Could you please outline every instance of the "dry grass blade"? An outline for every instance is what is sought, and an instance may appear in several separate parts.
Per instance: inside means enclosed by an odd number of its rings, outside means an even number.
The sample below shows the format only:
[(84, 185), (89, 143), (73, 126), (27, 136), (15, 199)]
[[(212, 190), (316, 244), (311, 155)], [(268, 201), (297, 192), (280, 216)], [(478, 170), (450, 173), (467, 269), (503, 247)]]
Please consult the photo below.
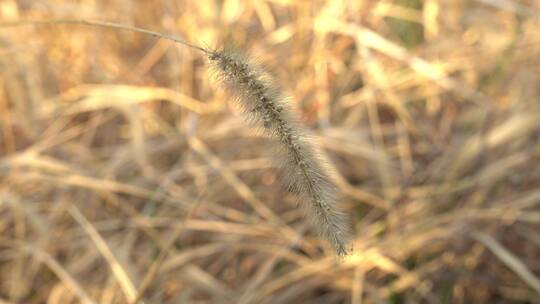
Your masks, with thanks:
[(515, 1), (505, 0), (477, 0), (477, 1), (502, 9), (517, 13), (517, 14), (529, 17), (532, 17), (540, 20), (540, 11), (536, 10), (532, 7), (526, 6), (528, 5), (521, 4)]
[(351, 296), (351, 303), (354, 304), (362, 304), (363, 300), (363, 291), (365, 275), (365, 271), (361, 266), (357, 266), (355, 270), (355, 273), (353, 283), (353, 287), (351, 291), (352, 295)]
[(484, 233), (476, 231), (472, 234), (475, 239), (483, 244), (488, 248), (508, 267), (513, 271), (521, 278), (532, 288), (540, 295), (540, 279), (532, 273), (524, 263), (517, 257), (509, 251), (498, 242), (492, 237)]
[(219, 171), (223, 176), (231, 185), (236, 191), (261, 217), (271, 221), (279, 221), (276, 215), (263, 202), (258, 199), (248, 186), (244, 183), (235, 175), (233, 171), (227, 168), (225, 164), (209, 151), (206, 145), (202, 141), (195, 137), (190, 137), (189, 142), (190, 146), (204, 157), (212, 167)]
[(133, 303), (137, 298), (138, 293), (132, 280), (129, 276), (112, 251), (109, 246), (96, 229), (74, 205), (68, 210), (73, 217), (82, 227), (94, 243), (96, 247), (108, 263), (112, 271), (123, 291), (129, 303)]
[[(206, 114), (215, 111), (216, 104), (210, 105), (205, 104), (200, 101), (170, 89), (150, 87), (122, 85), (83, 85), (71, 89), (50, 100), (54, 106), (50, 108), (44, 107), (41, 113), (42, 117), (49, 117), (55, 115), (58, 111), (61, 105), (69, 104), (69, 108), (62, 112), (65, 115), (72, 115), (80, 113), (95, 111), (113, 107), (142, 104), (149, 101), (165, 100), (198, 114)], [(111, 105), (110, 98), (116, 99), (119, 101)]]
[[(239, 297), (238, 304), (243, 304), (252, 303), (253, 299), (257, 297), (256, 293), (259, 289), (259, 287), (269, 276), (274, 267), (282, 260), (285, 255), (291, 251), (291, 247), (296, 246), (302, 236), (300, 233), (296, 239), (287, 246), (276, 252), (262, 265), (253, 279), (245, 288), (245, 292)], [(303, 227), (302, 231), (305, 230)]]
[[(193, 204), (186, 216), (183, 220), (182, 224), (176, 227), (173, 233), (169, 238), (157, 258), (153, 262), (140, 284), (139, 288), (139, 292), (137, 297), (132, 303), (139, 303), (140, 299), (144, 296), (145, 291), (149, 288), (152, 282), (157, 276), (170, 251), (172, 251), (174, 247), (174, 244), (179, 236), (184, 230), (185, 226), (183, 225), (196, 211), (200, 204)], [(198, 203), (200, 200), (200, 196), (199, 198)]]
[(194, 265), (188, 265), (183, 268), (182, 276), (191, 282), (195, 285), (197, 285), (211, 293), (215, 299), (216, 303), (231, 303), (235, 302), (231, 299), (231, 290), (221, 282), (215, 278), (210, 274), (203, 270), (199, 267)]
[(93, 301), (81, 286), (67, 271), (63, 266), (48, 253), (34, 246), (22, 244), (22, 249), (36, 258), (45, 264), (57, 275), (59, 279), (75, 293), (80, 299), (81, 303), (88, 304), (94, 304), (98, 302)]

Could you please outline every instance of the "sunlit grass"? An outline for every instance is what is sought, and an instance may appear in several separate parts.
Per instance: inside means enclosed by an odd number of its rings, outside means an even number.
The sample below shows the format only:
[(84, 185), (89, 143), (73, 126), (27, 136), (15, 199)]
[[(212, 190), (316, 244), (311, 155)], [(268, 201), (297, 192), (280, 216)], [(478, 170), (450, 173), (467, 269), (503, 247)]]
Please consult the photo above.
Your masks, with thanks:
[(273, 159), (275, 144), (268, 136), (250, 128), (232, 96), (214, 80), (203, 53), (145, 34), (76, 25), (37, 25), (0, 30), (0, 303), (333, 303), (537, 303), (539, 296), (540, 149), (540, 43), (540, 7), (535, 1), (493, 0), (463, 1), (208, 1), (6, 1), (0, 2), (0, 21), (67, 19), (103, 20), (147, 29), (207, 48), (221, 47), (230, 42), (268, 69), (302, 124), (314, 135), (310, 139), (323, 149), (331, 180), (339, 189), (341, 202), (354, 220), (353, 254), (337, 259), (331, 245), (314, 230), (296, 206), (298, 198), (283, 187), (283, 177)]

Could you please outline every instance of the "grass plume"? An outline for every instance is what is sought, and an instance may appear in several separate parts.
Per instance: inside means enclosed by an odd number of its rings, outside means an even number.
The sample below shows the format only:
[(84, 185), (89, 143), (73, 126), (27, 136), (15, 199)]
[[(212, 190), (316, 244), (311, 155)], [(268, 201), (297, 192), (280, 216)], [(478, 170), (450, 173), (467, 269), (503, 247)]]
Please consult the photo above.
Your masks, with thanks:
[(289, 189), (298, 194), (309, 217), (314, 223), (321, 235), (331, 242), (338, 255), (345, 255), (349, 250), (349, 234), (345, 216), (338, 206), (337, 189), (331, 182), (321, 163), (321, 159), (317, 156), (304, 131), (297, 123), (295, 118), (279, 92), (268, 75), (258, 67), (248, 61), (249, 59), (234, 51), (227, 50), (209, 52), (208, 56), (218, 76), (228, 88), (232, 90), (238, 98), (241, 106), (249, 119), (262, 126), (266, 133), (275, 138), (280, 142), (279, 156)]

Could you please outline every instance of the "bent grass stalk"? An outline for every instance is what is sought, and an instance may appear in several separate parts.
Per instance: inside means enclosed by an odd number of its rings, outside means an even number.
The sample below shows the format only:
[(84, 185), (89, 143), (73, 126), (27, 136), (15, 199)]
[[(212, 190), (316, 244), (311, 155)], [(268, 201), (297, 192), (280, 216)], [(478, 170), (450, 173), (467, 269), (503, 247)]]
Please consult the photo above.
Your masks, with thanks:
[(337, 189), (330, 180), (321, 159), (316, 153), (305, 132), (296, 121), (295, 117), (269, 76), (262, 70), (250, 62), (248, 58), (233, 50), (210, 50), (184, 41), (175, 37), (139, 28), (114, 23), (99, 21), (58, 19), (58, 20), (24, 21), (0, 23), (0, 27), (19, 26), (33, 24), (73, 24), (132, 31), (175, 42), (199, 51), (205, 54), (217, 76), (236, 96), (247, 117), (258, 125), (262, 127), (267, 134), (278, 140), (280, 144), (279, 155), (287, 184), (290, 190), (298, 195), (308, 217), (313, 223), (318, 232), (330, 242), (338, 255), (342, 256), (350, 252), (350, 236), (347, 219), (339, 205)]

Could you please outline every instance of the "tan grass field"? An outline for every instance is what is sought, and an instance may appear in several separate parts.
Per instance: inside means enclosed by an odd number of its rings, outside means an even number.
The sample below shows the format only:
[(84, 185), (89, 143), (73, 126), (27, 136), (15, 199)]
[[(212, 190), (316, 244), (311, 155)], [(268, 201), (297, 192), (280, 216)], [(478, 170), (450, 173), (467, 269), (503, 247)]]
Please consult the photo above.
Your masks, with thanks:
[[(0, 303), (322, 303), (387, 304), (410, 303), (540, 303), (540, 2), (533, 0), (193, 0), (174, 1), (84, 0), (1, 0), (0, 5)], [(321, 149), (353, 230), (354, 253), (340, 259), (299, 208), (297, 196), (287, 190), (274, 160), (276, 142), (246, 122), (232, 94), (217, 82), (203, 53), (171, 41), (129, 31), (76, 24), (50, 24), (6, 26), (7, 22), (56, 19), (107, 21), (163, 33), (206, 48), (232, 46), (250, 56), (267, 69), (317, 146)]]

